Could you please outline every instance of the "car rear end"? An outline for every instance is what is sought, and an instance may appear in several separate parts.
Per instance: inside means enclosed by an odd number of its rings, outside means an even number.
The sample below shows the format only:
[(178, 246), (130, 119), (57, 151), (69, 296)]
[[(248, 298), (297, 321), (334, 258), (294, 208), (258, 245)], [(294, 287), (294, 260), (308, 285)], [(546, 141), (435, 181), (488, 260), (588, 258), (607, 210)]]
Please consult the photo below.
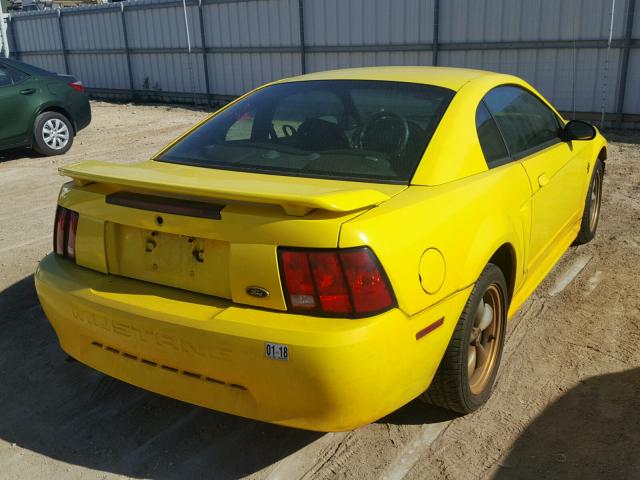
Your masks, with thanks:
[[(351, 245), (341, 240), (341, 230), (348, 223), (411, 189), (405, 181), (348, 180), (344, 174), (299, 175), (256, 172), (234, 163), (233, 168), (206, 168), (178, 159), (160, 155), (156, 160), (128, 166), (89, 162), (62, 168), (60, 173), (74, 178), (61, 189), (55, 223), (54, 252), (41, 261), (35, 276), (38, 296), (64, 350), (71, 356), (104, 373), (149, 390), (212, 409), (279, 424), (321, 431), (344, 430), (371, 422), (397, 409), (423, 392), (433, 377), (467, 293), (463, 291), (410, 316), (396, 300), (399, 287), (387, 274), (388, 266), (363, 231)], [(272, 162), (276, 155), (291, 155), (288, 166), (300, 160), (316, 162), (323, 154), (291, 154), (292, 149), (244, 143), (225, 147), (225, 158), (237, 151), (242, 161)], [(245, 115), (233, 114), (232, 121), (244, 122)], [(192, 134), (181, 143), (194, 143)], [(366, 162), (378, 161), (369, 152)], [(451, 320), (441, 329), (445, 316)]]
[[(128, 185), (77, 180), (63, 186), (56, 215), (53, 252), (42, 261), (35, 275), (38, 295), (64, 349), (69, 355), (100, 371), (149, 390), (206, 407), (255, 419), (316, 430), (342, 430), (375, 420), (421, 394), (438, 362), (430, 356), (442, 340), (439, 332), (418, 345), (415, 325), (440, 319), (451, 306), (443, 304), (409, 318), (396, 304), (394, 289), (372, 247), (364, 245), (337, 249), (340, 227), (363, 211), (314, 210), (303, 216), (288, 215), (281, 205), (228, 200), (221, 204), (219, 192), (215, 202), (204, 196), (186, 197), (176, 192), (158, 192), (134, 186), (131, 180)], [(404, 190), (401, 186), (382, 186), (382, 193), (389, 198)], [(180, 172), (198, 174), (196, 167), (181, 167)], [(167, 206), (167, 197), (176, 200)]]
[(91, 122), (91, 110), (89, 100), (83, 82), (70, 75), (50, 75), (41, 79), (46, 85), (46, 89), (53, 98), (53, 100), (68, 112), (72, 120), (75, 133), (87, 127)]

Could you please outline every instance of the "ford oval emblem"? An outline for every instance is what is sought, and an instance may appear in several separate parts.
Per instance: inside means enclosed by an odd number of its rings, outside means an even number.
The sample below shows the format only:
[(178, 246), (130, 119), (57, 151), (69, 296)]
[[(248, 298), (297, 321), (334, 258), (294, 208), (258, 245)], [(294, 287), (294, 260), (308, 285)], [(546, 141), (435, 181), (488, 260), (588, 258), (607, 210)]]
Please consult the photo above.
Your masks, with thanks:
[(261, 287), (255, 286), (250, 286), (246, 288), (246, 293), (251, 296), (259, 298), (265, 298), (269, 296), (270, 292), (266, 289)]

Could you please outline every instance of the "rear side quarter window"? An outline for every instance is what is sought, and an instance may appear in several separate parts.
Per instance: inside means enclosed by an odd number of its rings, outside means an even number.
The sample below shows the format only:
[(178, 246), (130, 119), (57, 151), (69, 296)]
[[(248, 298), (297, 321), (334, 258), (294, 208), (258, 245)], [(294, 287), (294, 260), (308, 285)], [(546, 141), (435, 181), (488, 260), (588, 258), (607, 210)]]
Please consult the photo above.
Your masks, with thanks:
[(9, 68), (9, 72), (14, 84), (18, 84), (30, 78), (30, 75), (14, 68)]
[(503, 137), (510, 155), (514, 159), (521, 158), (560, 141), (560, 124), (558, 118), (549, 107), (533, 94), (520, 87), (507, 85), (495, 88), (485, 95), (483, 101), (494, 119)]
[(8, 69), (8, 68), (3, 65), (0, 65), (0, 87), (3, 87), (8, 86), (13, 84), (10, 73)]
[(505, 145), (504, 140), (497, 126), (495, 121), (491, 115), (484, 102), (480, 102), (476, 111), (476, 126), (479, 142), (487, 164), (490, 169), (504, 164), (510, 161), (509, 153)]

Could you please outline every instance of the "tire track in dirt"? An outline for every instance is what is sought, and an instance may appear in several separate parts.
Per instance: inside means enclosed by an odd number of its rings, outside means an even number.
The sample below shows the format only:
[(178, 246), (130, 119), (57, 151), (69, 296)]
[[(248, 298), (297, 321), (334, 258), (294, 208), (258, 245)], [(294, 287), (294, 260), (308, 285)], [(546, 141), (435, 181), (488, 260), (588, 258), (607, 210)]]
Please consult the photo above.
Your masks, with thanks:
[(322, 450), (316, 462), (302, 478), (304, 480), (314, 479), (315, 480), (326, 480), (335, 478), (336, 474), (346, 466), (354, 452), (353, 448), (357, 440), (357, 431), (352, 431), (345, 434), (336, 442), (332, 445)]
[(294, 453), (277, 463), (272, 471), (266, 476), (266, 480), (291, 480), (304, 478), (321, 460), (327, 456), (327, 452), (331, 451), (335, 451), (335, 445), (341, 443), (348, 434), (344, 432), (330, 433), (324, 435), (313, 443)]

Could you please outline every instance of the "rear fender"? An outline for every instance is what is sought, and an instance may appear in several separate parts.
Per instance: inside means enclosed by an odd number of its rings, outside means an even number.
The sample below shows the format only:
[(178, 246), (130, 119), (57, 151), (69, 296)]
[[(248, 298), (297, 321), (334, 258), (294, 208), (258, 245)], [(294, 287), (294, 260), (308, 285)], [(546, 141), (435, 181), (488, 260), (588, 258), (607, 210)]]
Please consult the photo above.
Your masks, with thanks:
[(63, 115), (68, 119), (72, 126), (74, 135), (77, 133), (77, 126), (75, 121), (70, 113), (63, 107), (59, 104), (55, 102), (45, 102), (39, 106), (37, 110), (34, 113), (31, 122), (33, 126), (37, 117), (41, 114), (46, 112), (51, 111), (59, 113)]
[(344, 248), (366, 244), (372, 248), (383, 265), (395, 292), (399, 307), (408, 315), (413, 315), (474, 284), (493, 254), (504, 244), (508, 244), (515, 254), (517, 265), (514, 290), (518, 289), (521, 282), (523, 260), (530, 227), (530, 185), (524, 169), (516, 162), (459, 181), (435, 187), (413, 186), (378, 206), (343, 224), (340, 235), (339, 246)]
[(512, 256), (512, 272), (504, 272), (506, 279), (513, 291), (517, 291), (521, 284), (523, 275), (524, 241), (524, 225), (506, 215), (494, 215), (485, 219), (473, 236), (469, 244), (470, 247), (462, 270), (463, 274), (461, 281), (463, 285), (470, 285), (475, 283), (496, 252), (503, 246), (508, 246)]

